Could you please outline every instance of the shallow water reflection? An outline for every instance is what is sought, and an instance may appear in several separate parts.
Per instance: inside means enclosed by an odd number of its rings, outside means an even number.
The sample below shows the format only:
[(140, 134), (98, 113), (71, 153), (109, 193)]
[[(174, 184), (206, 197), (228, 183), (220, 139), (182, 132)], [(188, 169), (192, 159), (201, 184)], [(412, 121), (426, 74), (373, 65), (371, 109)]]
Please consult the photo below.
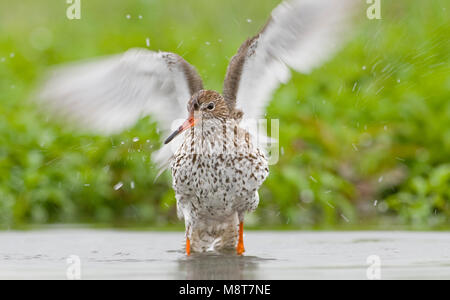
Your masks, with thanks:
[(179, 279), (204, 280), (211, 279), (221, 280), (234, 279), (256, 279), (256, 275), (260, 263), (266, 261), (271, 260), (252, 256), (239, 256), (235, 254), (200, 253), (197, 253), (185, 258), (178, 260), (178, 266), (180, 278)]

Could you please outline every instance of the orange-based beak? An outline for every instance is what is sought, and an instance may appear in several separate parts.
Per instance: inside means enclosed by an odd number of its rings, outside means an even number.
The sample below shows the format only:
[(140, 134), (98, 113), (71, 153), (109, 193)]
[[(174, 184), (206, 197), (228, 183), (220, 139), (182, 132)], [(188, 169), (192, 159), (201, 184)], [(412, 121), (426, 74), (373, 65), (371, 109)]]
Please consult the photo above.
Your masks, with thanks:
[(164, 144), (167, 144), (174, 139), (174, 138), (187, 129), (191, 128), (192, 127), (195, 125), (195, 120), (193, 116), (190, 116), (184, 123), (167, 138), (164, 142)]

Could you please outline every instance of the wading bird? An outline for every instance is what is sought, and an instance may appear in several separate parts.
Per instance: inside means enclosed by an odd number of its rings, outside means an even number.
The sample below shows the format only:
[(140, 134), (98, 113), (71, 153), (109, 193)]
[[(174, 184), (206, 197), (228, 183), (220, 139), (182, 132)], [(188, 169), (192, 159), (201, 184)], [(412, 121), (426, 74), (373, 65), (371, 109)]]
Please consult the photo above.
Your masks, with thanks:
[(259, 33), (245, 41), (231, 60), (227, 69), (222, 93), (204, 89), (202, 81), (195, 69), (180, 56), (167, 52), (155, 52), (143, 49), (132, 49), (123, 54), (57, 68), (50, 75), (41, 90), (38, 98), (52, 111), (65, 119), (106, 134), (120, 131), (136, 123), (138, 119), (149, 114), (158, 121), (161, 128), (167, 133), (173, 121), (186, 116), (187, 102), (187, 119), (166, 139), (165, 144), (178, 139), (178, 145), (173, 153), (165, 146), (161, 151), (171, 169), (179, 217), (184, 218), (186, 229), (186, 253), (234, 248), (239, 255), (244, 252), (243, 234), (244, 214), (256, 209), (259, 202), (258, 189), (269, 174), (268, 162), (265, 150), (255, 139), (255, 135), (241, 126), (243, 119), (263, 119), (265, 107), (277, 85), (288, 81), (290, 75), (289, 66), (300, 73), (307, 73), (318, 66), (334, 52), (345, 38), (356, 0), (294, 0), (283, 2), (274, 9), (269, 20)]

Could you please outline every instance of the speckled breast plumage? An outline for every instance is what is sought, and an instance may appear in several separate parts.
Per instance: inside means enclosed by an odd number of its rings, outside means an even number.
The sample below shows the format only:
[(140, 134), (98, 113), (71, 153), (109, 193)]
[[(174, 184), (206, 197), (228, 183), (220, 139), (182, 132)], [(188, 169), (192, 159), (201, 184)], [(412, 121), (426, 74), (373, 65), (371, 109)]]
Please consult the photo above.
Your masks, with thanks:
[(233, 120), (224, 121), (214, 120), (205, 120), (201, 126), (197, 126), (186, 132), (184, 141), (174, 156), (171, 163), (173, 182), (173, 187), (176, 193), (178, 216), (185, 218), (186, 234), (191, 241), (191, 247), (193, 251), (201, 252), (212, 249), (216, 250), (236, 247), (238, 221), (243, 220), (244, 213), (253, 211), (259, 204), (258, 189), (268, 175), (268, 163), (265, 155), (252, 141), (252, 137)]

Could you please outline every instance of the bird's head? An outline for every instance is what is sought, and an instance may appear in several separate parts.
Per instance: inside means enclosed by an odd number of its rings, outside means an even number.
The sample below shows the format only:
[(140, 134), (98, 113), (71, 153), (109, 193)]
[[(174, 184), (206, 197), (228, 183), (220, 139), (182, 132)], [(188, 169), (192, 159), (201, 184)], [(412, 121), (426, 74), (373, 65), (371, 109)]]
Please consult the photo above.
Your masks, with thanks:
[(214, 118), (221, 119), (225, 119), (229, 117), (229, 109), (227, 104), (224, 98), (218, 92), (211, 90), (200, 90), (192, 95), (188, 103), (187, 108), (189, 115), (195, 116), (195, 118), (204, 119), (209, 119)]
[(202, 122), (203, 120), (214, 119), (226, 120), (228, 118), (233, 117), (226, 101), (218, 92), (210, 90), (200, 90), (192, 95), (187, 105), (188, 117), (186, 121), (166, 139), (164, 143), (167, 144), (182, 132)]

